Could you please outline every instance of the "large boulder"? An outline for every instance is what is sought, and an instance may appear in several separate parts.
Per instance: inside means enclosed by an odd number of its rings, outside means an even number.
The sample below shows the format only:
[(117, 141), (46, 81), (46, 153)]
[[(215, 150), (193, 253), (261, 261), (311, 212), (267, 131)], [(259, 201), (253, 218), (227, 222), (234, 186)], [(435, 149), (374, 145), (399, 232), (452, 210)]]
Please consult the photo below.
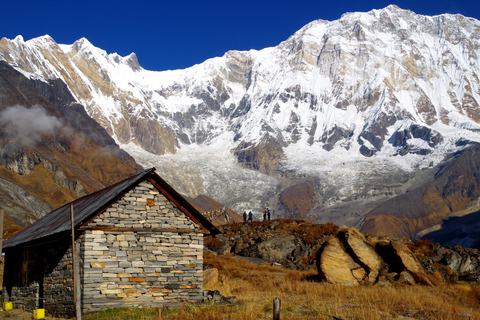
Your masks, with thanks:
[(398, 257), (405, 270), (406, 270), (412, 275), (416, 282), (421, 284), (428, 285), (433, 285), (432, 280), (436, 279), (428, 276), (425, 270), (420, 262), (416, 256), (412, 252), (404, 242), (399, 240), (391, 240), (390, 244), (394, 254)]
[(374, 240), (376, 245), (371, 245), (362, 234), (354, 229), (344, 228), (335, 236), (326, 241), (320, 250), (317, 260), (319, 273), (326, 280), (331, 283), (349, 286), (370, 285), (387, 282), (398, 282), (409, 284), (435, 285), (443, 282), (444, 278), (439, 270), (431, 270), (427, 272), (415, 254), (409, 249), (409, 245), (405, 242), (400, 240), (392, 240), (387, 238)]
[(365, 270), (358, 264), (354, 260), (344, 249), (340, 240), (336, 237), (333, 237), (326, 241), (321, 250), (318, 261), (318, 268), (321, 275), (330, 283), (348, 286), (358, 286), (364, 281), (366, 274)]
[(385, 267), (385, 264), (380, 256), (376, 252), (372, 245), (366, 241), (362, 234), (354, 229), (346, 228), (339, 231), (339, 237), (347, 244), (352, 256), (366, 271), (368, 273), (367, 284), (374, 284), (378, 277)]

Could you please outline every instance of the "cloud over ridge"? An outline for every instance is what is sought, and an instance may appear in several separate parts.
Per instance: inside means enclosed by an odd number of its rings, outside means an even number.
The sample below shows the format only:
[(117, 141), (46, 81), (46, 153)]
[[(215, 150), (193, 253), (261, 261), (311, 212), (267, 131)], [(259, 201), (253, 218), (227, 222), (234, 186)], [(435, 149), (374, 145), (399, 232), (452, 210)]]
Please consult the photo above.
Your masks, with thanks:
[(42, 135), (53, 135), (56, 130), (61, 130), (65, 126), (57, 117), (47, 114), (47, 111), (39, 105), (35, 105), (29, 108), (21, 105), (17, 105), (4, 109), (0, 114), (0, 123), (2, 126), (5, 133), (10, 136), (11, 139), (20, 141), (20, 143), (29, 145), (38, 142), (42, 137)]

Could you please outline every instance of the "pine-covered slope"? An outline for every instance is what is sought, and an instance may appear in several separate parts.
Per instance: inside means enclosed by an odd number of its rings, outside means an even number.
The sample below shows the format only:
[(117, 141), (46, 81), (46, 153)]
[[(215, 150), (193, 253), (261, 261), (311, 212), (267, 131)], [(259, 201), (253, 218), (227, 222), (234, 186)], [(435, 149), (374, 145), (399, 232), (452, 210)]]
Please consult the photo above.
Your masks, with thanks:
[(348, 13), (335, 21), (315, 20), (275, 47), (245, 52), (233, 51), (183, 70), (153, 72), (141, 68), (134, 54), (124, 57), (104, 52), (82, 38), (71, 45), (59, 45), (48, 36), (25, 41), (20, 37), (0, 40), (0, 57), (30, 78), (60, 79), (66, 83), (73, 96), (99, 124), (142, 165), (158, 167), (165, 178), (181, 191), (193, 197), (203, 193), (240, 212), (251, 210), (258, 213), (267, 204), (280, 215), (309, 217), (320, 222), (333, 221), (338, 224), (356, 224), (379, 204), (433, 180), (442, 160), (462, 150), (472, 141), (480, 142), (480, 97), (479, 70), (480, 21), (459, 15), (421, 16), (393, 5), (383, 9), (362, 13)]

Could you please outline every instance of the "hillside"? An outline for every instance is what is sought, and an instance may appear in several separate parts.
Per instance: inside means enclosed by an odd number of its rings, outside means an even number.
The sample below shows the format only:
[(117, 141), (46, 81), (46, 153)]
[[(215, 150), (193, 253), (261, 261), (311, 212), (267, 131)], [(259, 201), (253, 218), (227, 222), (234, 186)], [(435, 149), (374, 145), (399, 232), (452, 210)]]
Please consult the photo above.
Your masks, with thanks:
[[(239, 223), (243, 221), (243, 217), (231, 209), (216, 201), (204, 195), (200, 195), (193, 199), (186, 196), (186, 200), (188, 201), (196, 207), (198, 211), (202, 212), (215, 226), (219, 226), (224, 225), (228, 223)], [(218, 213), (214, 215), (210, 215), (211, 212), (215, 212)]]
[(63, 82), (56, 80), (44, 81), (27, 78), (4, 61), (0, 61), (0, 138), (0, 206), (5, 209), (5, 235), (7, 236), (31, 223), (47, 212), (74, 199), (95, 191), (129, 176), (142, 169), (132, 157), (118, 147), (114, 140), (92, 119), (87, 115), (83, 107), (76, 102)]
[[(443, 222), (468, 208), (469, 212), (473, 212), (479, 209), (476, 201), (480, 196), (480, 147), (478, 143), (468, 145), (464, 150), (455, 153), (446, 161), (437, 167), (433, 178), (425, 184), (407, 191), (408, 192), (393, 198), (381, 204), (369, 212), (361, 226), (361, 230), (366, 233), (381, 234), (399, 237), (411, 236), (418, 239), (417, 232), (424, 236), (429, 233), (426, 229), (433, 228), (437, 230)], [(461, 237), (452, 233), (452, 239)]]

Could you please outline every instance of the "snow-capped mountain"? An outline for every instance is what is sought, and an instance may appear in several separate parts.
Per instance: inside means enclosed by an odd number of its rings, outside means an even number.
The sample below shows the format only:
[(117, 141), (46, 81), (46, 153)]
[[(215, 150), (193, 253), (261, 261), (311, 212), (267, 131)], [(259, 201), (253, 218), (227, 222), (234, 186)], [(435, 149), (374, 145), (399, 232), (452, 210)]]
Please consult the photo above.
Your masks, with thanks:
[(378, 204), (434, 178), (435, 168), (448, 154), (464, 149), (469, 142), (480, 142), (480, 21), (459, 15), (422, 16), (393, 6), (364, 13), (347, 13), (335, 21), (314, 20), (276, 47), (244, 52), (233, 51), (183, 70), (155, 72), (142, 69), (134, 53), (125, 58), (96, 48), (86, 38), (69, 45), (58, 45), (49, 35), (26, 41), (20, 37), (0, 40), (0, 57), (30, 78), (41, 79), (60, 79), (65, 82), (76, 100), (85, 106), (87, 113), (105, 128), (110, 135), (142, 165), (157, 167), (159, 173), (179, 190), (191, 196), (205, 194), (240, 212), (244, 210), (259, 212), (265, 206), (270, 206), (280, 215), (310, 217), (319, 222), (331, 221), (353, 225)]

